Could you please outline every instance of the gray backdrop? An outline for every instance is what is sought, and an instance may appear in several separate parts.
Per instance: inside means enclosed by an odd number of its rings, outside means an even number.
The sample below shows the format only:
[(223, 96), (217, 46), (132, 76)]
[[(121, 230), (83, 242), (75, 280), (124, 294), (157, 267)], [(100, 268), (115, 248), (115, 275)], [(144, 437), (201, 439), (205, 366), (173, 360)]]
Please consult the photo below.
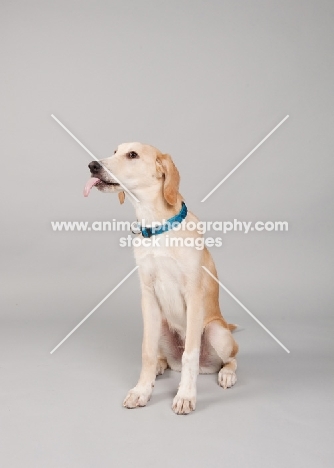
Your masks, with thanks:
[[(334, 4), (329, 1), (114, 1), (1, 1), (1, 79), (2, 207), (1, 406), (1, 465), (7, 467), (214, 466), (330, 467), (333, 455), (333, 338), (332, 248), (333, 228), (333, 36)], [(221, 281), (291, 350), (288, 355), (222, 290), (220, 301), (225, 318), (240, 325), (235, 335), (240, 347), (237, 385), (227, 392), (218, 387), (215, 375), (199, 376), (197, 411), (188, 417), (176, 417), (170, 409), (180, 375), (169, 371), (157, 381), (151, 403), (144, 409), (129, 411), (120, 406), (126, 393), (135, 383), (140, 370), (141, 322), (139, 283), (136, 273), (51, 356), (50, 351), (134, 266), (132, 250), (119, 248), (119, 233), (52, 232), (51, 220), (134, 220), (133, 208), (128, 201), (121, 207), (116, 197), (95, 191), (85, 200), (81, 192), (88, 175), (89, 155), (49, 116), (54, 113), (99, 159), (111, 155), (118, 143), (131, 141), (150, 143), (171, 154), (181, 174), (181, 191), (190, 209), (203, 220), (289, 221), (289, 232), (226, 233), (222, 247), (212, 249)], [(204, 204), (199, 201), (288, 113), (290, 117)]]

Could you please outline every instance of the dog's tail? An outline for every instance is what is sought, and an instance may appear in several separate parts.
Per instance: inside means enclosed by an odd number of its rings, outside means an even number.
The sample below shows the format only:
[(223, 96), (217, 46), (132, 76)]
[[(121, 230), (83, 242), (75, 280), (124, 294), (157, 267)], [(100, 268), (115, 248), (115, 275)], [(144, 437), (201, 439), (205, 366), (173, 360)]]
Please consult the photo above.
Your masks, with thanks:
[(235, 324), (228, 324), (228, 328), (231, 332), (237, 328), (239, 326)]

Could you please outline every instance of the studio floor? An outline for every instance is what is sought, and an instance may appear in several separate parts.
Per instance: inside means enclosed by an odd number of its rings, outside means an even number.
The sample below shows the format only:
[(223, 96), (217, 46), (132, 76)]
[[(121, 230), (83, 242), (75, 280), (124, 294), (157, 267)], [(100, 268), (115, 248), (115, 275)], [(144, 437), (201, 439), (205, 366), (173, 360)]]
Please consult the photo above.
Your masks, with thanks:
[(163, 467), (252, 467), (331, 467), (333, 460), (333, 363), (330, 357), (332, 347), (329, 321), (318, 322), (316, 331), (311, 323), (293, 324), (284, 333), (285, 342), (290, 344), (290, 355), (283, 350), (255, 323), (247, 322), (247, 328), (241, 328), (234, 334), (240, 345), (238, 380), (234, 388), (225, 391), (217, 385), (216, 375), (200, 375), (198, 381), (198, 397), (196, 411), (188, 416), (176, 416), (171, 409), (172, 398), (176, 391), (180, 375), (170, 370), (158, 378), (151, 401), (146, 408), (131, 410), (122, 408), (122, 401), (128, 389), (135, 384), (140, 368), (140, 328), (127, 328), (125, 320), (111, 320), (102, 313), (93, 317), (81, 327), (51, 356), (50, 351), (55, 343), (67, 334), (74, 322), (70, 320), (55, 322), (7, 321), (1, 331), (1, 467), (45, 468), (132, 466)]

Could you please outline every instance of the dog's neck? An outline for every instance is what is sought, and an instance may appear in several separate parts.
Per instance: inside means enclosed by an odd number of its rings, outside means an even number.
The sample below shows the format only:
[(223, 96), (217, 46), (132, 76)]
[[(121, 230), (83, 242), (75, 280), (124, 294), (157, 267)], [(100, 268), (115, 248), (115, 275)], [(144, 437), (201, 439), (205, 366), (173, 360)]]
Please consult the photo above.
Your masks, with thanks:
[(174, 205), (169, 205), (166, 201), (163, 195), (162, 189), (158, 191), (156, 190), (146, 190), (142, 193), (136, 193), (136, 197), (140, 200), (137, 202), (130, 197), (129, 198), (135, 209), (137, 220), (141, 223), (145, 222), (145, 225), (150, 225), (154, 222), (162, 222), (163, 220), (167, 220), (179, 213), (182, 203), (182, 198), (179, 193), (177, 197), (177, 203)]

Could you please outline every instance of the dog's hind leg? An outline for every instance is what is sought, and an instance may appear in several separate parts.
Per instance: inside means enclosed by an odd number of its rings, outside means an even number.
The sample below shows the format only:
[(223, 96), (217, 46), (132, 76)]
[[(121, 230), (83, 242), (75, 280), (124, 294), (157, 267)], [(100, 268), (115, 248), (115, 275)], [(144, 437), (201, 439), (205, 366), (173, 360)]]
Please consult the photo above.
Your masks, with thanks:
[(237, 364), (235, 357), (238, 351), (238, 346), (233, 337), (229, 329), (225, 328), (220, 322), (219, 320), (215, 320), (206, 325), (205, 331), (208, 337), (210, 343), (222, 361), (222, 367), (218, 374), (218, 384), (225, 389), (233, 386), (237, 380), (236, 374)]

